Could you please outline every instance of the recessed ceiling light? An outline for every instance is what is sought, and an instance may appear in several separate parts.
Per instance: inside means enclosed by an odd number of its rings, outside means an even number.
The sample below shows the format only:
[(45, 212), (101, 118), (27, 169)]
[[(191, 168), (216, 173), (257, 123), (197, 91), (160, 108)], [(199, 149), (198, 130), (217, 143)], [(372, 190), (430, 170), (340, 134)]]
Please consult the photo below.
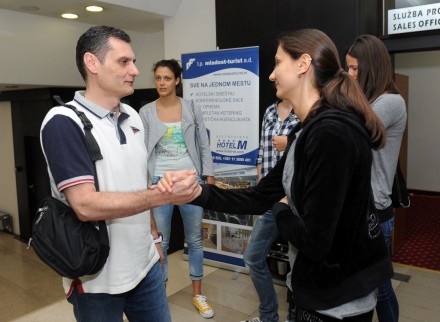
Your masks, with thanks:
[(103, 11), (103, 7), (91, 5), (92, 6), (87, 6), (86, 9), (87, 11), (92, 12), (99, 12)]
[(63, 13), (61, 16), (66, 19), (77, 19), (78, 17), (78, 15), (73, 13)]

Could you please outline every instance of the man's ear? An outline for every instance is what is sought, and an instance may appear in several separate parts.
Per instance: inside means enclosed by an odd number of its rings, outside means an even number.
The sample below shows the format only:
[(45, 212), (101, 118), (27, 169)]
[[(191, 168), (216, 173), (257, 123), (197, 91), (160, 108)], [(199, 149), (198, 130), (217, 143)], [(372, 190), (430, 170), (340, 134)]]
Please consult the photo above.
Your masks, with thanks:
[(84, 54), (84, 62), (85, 66), (92, 74), (96, 74), (99, 62), (99, 61), (96, 56), (89, 52), (88, 52)]

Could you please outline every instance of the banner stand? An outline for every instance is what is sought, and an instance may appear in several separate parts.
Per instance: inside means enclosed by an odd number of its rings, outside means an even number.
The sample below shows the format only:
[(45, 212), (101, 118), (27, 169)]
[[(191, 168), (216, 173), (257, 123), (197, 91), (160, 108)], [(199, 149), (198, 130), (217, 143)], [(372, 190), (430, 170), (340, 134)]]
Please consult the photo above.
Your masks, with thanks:
[[(201, 108), (210, 141), (210, 145), (213, 159), (216, 185), (223, 188), (242, 188), (252, 186), (257, 183), (256, 161), (258, 156), (259, 144), (259, 47), (250, 47), (206, 52), (182, 54), (183, 80), (183, 97), (188, 100), (192, 100), (196, 106)], [(228, 214), (205, 210), (201, 232), (204, 240), (204, 264), (228, 269), (238, 272), (248, 273), (243, 260), (243, 255), (249, 239), (254, 221), (254, 216), (250, 214)], [(183, 258), (187, 259), (187, 248), (185, 247)]]

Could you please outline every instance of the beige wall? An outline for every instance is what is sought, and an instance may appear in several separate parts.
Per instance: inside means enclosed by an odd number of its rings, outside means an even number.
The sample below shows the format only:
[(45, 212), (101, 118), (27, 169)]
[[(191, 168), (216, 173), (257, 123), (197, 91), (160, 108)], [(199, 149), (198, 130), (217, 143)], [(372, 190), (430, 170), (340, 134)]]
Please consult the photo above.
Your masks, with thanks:
[(408, 187), (414, 189), (432, 191), (440, 191), (440, 173), (439, 169), (440, 161), (440, 151), (439, 147), (440, 137), (440, 51), (431, 51), (427, 52), (404, 53), (395, 55), (395, 64), (397, 73), (409, 76), (408, 131)]
[[(0, 52), (0, 83), (54, 86), (69, 86), (80, 87), (84, 85), (83, 81), (76, 67), (75, 58), (75, 52), (76, 42), (79, 36), (92, 25), (76, 22), (74, 23), (60, 19), (44, 17), (35, 15), (4, 10), (0, 10), (0, 42), (3, 48)], [(162, 31), (150, 34), (126, 30), (132, 38), (133, 48), (138, 59), (138, 66), (140, 74), (135, 84), (135, 88), (147, 88), (153, 85), (151, 77), (147, 77), (151, 70), (151, 62), (164, 56), (164, 36)]]
[[(75, 48), (78, 37), (92, 25), (83, 23), (22, 13), (0, 9), (0, 42), (2, 46), (0, 53), (0, 83), (52, 86), (69, 86), (80, 87), (84, 85), (83, 81), (75, 65)], [(183, 0), (174, 17), (166, 19), (164, 23), (164, 31), (152, 33), (143, 33), (126, 30), (130, 35), (140, 74), (135, 83), (135, 89), (150, 88), (154, 86), (151, 75), (151, 69), (154, 62), (164, 58), (173, 58), (180, 59), (182, 53), (212, 50), (216, 50), (215, 5), (215, 0)]]
[(13, 148), (12, 121), (11, 123), (11, 107), (9, 102), (0, 102), (0, 166), (0, 212), (11, 215), (13, 223), (14, 234), (19, 234), (19, 229), (18, 210), (16, 190), (15, 172), (15, 168)]
[(180, 60), (181, 54), (206, 51), (211, 51), (216, 50), (215, 0), (184, 0), (173, 18), (166, 19), (164, 24), (165, 36), (165, 59), (174, 58)]

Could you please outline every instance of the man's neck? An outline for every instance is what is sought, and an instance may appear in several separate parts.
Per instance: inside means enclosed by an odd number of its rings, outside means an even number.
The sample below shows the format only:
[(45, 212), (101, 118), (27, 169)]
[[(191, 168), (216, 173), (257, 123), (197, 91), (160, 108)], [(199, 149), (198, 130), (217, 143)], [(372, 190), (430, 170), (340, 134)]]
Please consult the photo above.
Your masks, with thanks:
[(84, 94), (84, 97), (88, 100), (112, 112), (119, 113), (120, 107), (120, 99), (106, 95), (104, 94), (106, 93), (99, 93), (95, 91), (87, 90), (86, 90)]

